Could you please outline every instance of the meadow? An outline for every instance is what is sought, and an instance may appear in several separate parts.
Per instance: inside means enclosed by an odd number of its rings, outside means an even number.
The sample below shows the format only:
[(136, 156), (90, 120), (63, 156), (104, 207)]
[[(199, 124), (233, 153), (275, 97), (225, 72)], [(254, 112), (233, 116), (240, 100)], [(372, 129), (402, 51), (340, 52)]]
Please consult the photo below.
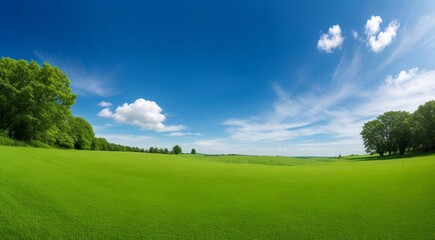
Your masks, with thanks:
[(172, 155), (137, 153), (64, 150), (23, 147), (10, 147), (0, 146), (0, 239), (435, 239), (435, 155), (380, 159), (371, 156), (334, 158), (298, 158), (255, 156), (224, 156)]

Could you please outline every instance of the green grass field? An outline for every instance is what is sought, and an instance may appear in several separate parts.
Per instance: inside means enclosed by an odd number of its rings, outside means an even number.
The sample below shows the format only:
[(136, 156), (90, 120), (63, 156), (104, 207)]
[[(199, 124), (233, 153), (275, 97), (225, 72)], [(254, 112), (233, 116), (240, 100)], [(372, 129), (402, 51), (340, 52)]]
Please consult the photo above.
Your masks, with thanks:
[(0, 239), (435, 239), (435, 155), (406, 158), (381, 160), (367, 157), (344, 158), (340, 159), (231, 156), (181, 156), (134, 153), (78, 151), (19, 147), (0, 147)]

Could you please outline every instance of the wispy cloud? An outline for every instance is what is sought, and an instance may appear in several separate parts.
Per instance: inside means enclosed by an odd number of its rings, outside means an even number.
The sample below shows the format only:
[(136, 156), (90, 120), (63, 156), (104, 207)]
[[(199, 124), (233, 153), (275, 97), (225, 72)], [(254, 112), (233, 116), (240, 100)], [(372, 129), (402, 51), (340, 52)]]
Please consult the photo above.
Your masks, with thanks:
[(73, 88), (78, 94), (85, 95), (94, 95), (104, 97), (112, 96), (118, 93), (115, 89), (115, 82), (114, 78), (119, 70), (115, 68), (111, 71), (102, 71), (97, 68), (93, 68), (85, 67), (79, 60), (70, 58), (58, 58), (52, 55), (48, 54), (35, 50), (34, 53), (39, 59), (52, 65), (57, 66), (66, 73), (70, 80)]
[[(434, 98), (435, 88), (435, 71), (419, 71), (415, 68), (406, 71), (401, 71), (398, 75), (388, 76), (378, 86), (373, 89), (360, 90), (355, 86), (349, 94), (343, 94), (348, 91), (348, 85), (341, 85), (340, 89), (332, 88), (337, 95), (326, 92), (320, 96), (308, 98), (304, 96), (293, 98), (282, 98), (283, 90), (276, 87), (276, 93), (279, 98), (272, 113), (268, 113), (265, 117), (261, 117), (242, 119), (229, 119), (224, 122), (231, 139), (247, 143), (256, 143), (267, 142), (271, 144), (292, 140), (311, 138), (317, 141), (310, 146), (326, 144), (318, 139), (326, 139), (329, 144), (341, 144), (345, 140), (354, 144), (353, 145), (345, 144), (350, 149), (362, 151), (362, 145), (359, 134), (364, 123), (369, 119), (390, 110), (401, 110), (414, 111), (421, 104)], [(351, 107), (343, 105), (344, 100), (354, 102)], [(289, 113), (284, 117), (287, 108)], [(294, 145), (301, 146), (299, 142)]]
[(414, 51), (423, 47), (427, 46), (432, 50), (435, 46), (435, 16), (423, 16), (418, 20), (417, 24), (404, 26), (402, 32), (399, 42), (398, 47), (394, 49), (390, 56), (387, 59), (383, 65), (391, 64), (395, 60), (403, 56), (411, 51)]
[(199, 136), (203, 135), (200, 133), (184, 132), (172, 132), (168, 134), (170, 135), (169, 136), (177, 137), (190, 136)]
[(352, 31), (352, 35), (354, 39), (358, 39), (358, 37), (359, 33), (357, 31), (353, 30)]
[(106, 107), (104, 108), (112, 106), (113, 104), (109, 102), (101, 101), (98, 105), (98, 106), (102, 107)]

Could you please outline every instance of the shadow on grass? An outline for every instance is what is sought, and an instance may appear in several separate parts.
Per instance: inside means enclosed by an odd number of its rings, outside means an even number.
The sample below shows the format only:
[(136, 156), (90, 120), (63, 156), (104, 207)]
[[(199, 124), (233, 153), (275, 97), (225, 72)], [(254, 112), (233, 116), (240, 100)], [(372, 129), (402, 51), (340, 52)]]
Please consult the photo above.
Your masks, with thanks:
[(385, 160), (394, 160), (406, 158), (410, 158), (422, 156), (426, 156), (435, 155), (435, 151), (432, 151), (428, 152), (413, 152), (402, 155), (397, 154), (389, 155), (385, 155), (382, 157), (378, 155), (374, 156), (354, 157), (347, 160), (354, 161), (366, 161)]

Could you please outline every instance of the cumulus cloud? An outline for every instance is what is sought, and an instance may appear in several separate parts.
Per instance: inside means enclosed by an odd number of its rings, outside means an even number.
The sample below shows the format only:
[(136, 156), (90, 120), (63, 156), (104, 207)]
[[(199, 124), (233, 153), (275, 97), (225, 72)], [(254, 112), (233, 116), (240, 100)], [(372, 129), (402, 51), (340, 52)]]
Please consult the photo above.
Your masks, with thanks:
[(390, 45), (396, 36), (398, 29), (400, 25), (396, 20), (390, 22), (384, 32), (379, 30), (381, 30), (380, 26), (382, 22), (382, 18), (379, 16), (373, 16), (367, 20), (365, 27), (365, 32), (367, 36), (367, 43), (371, 50), (376, 53), (381, 52), (386, 46)]
[(113, 104), (109, 102), (101, 101), (98, 105), (98, 106), (106, 108), (107, 107), (109, 107), (113, 105)]
[(98, 113), (98, 116), (105, 118), (110, 118), (114, 120), (119, 123), (123, 123), (139, 127), (145, 130), (152, 130), (160, 132), (171, 132), (180, 131), (186, 127), (182, 125), (174, 125), (168, 126), (163, 123), (166, 119), (165, 115), (162, 112), (163, 110), (156, 102), (147, 100), (141, 98), (132, 103), (124, 103), (123, 105), (116, 108), (115, 112), (111, 112), (110, 108), (105, 108)]
[(382, 18), (379, 16), (372, 16), (371, 18), (367, 20), (365, 27), (365, 33), (370, 36), (374, 35), (380, 31), (380, 25), (382, 22)]
[(319, 40), (318, 39), (317, 47), (319, 50), (324, 51), (328, 53), (332, 53), (333, 49), (340, 47), (343, 43), (344, 39), (341, 33), (341, 29), (339, 25), (333, 25), (333, 26), (329, 28), (328, 33), (326, 33), (322, 34)]
[(370, 115), (377, 115), (389, 110), (400, 110), (413, 111), (421, 104), (430, 100), (435, 100), (435, 70), (429, 71), (421, 71), (417, 68), (413, 68), (408, 70), (404, 70), (395, 76), (388, 75), (379, 87), (367, 97), (372, 101), (368, 101), (360, 107), (360, 111)]
[(110, 110), (109, 108), (105, 108), (99, 112), (98, 115), (99, 116), (105, 118), (111, 118), (113, 114)]

